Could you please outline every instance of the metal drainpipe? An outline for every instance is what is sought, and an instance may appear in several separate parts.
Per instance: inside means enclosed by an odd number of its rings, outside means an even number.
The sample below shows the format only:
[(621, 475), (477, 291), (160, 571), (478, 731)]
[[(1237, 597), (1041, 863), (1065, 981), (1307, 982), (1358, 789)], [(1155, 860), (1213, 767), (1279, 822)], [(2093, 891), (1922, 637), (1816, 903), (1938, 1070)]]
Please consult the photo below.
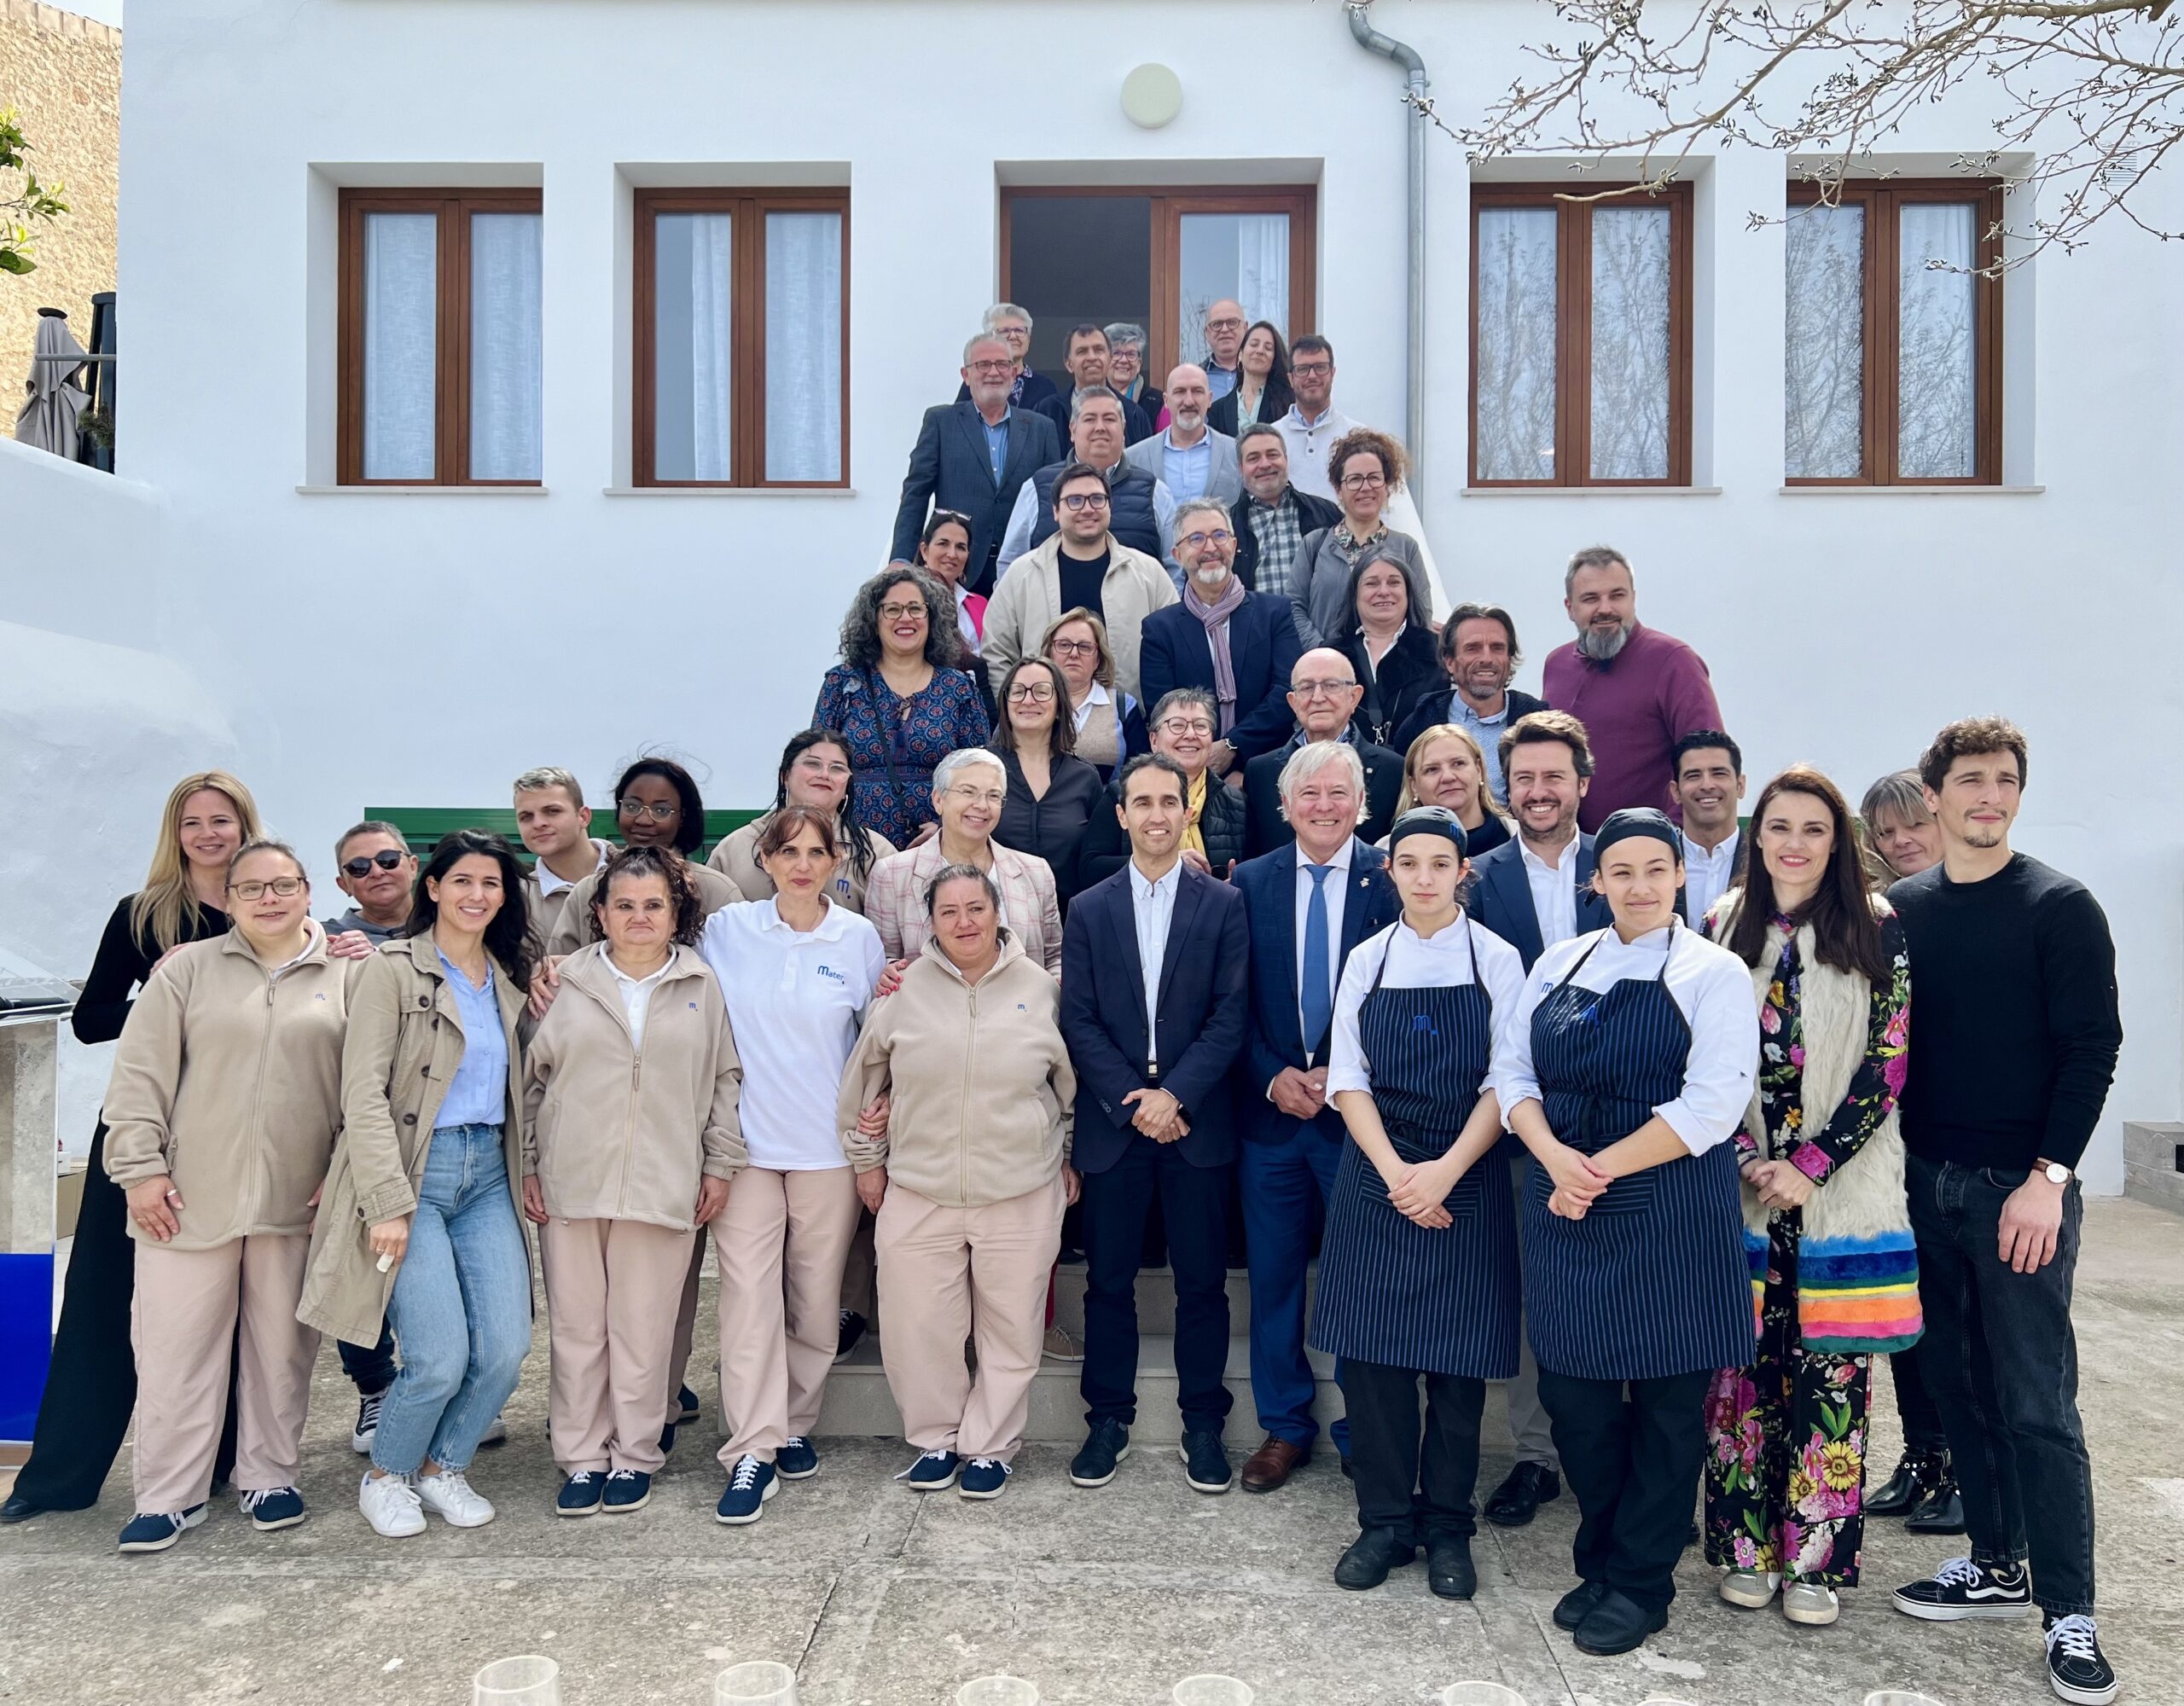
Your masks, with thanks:
[(1426, 96), (1430, 86), (1422, 59), (1414, 49), (1375, 30), (1368, 21), (1370, 0), (1353, 0), (1345, 8), (1352, 36), (1366, 49), (1390, 59), (1405, 70), (1408, 92), (1414, 99), (1409, 107), (1408, 204), (1408, 320), (1406, 443), (1414, 488), (1424, 467), (1423, 435), (1425, 395), (1425, 189), (1427, 118), (1414, 102)]

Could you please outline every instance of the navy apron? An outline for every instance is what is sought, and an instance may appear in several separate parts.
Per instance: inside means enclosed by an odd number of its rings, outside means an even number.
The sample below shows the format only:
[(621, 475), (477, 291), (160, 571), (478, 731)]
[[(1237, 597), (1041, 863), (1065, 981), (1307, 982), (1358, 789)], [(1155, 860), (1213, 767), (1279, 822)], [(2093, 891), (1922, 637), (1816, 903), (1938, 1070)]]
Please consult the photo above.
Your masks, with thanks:
[[(1733, 1144), (1722, 1143), (1614, 1181), (1579, 1221), (1551, 1212), (1552, 1177), (1535, 1158), (1524, 1187), (1523, 1289), (1533, 1349), (1540, 1367), (1571, 1378), (1606, 1380), (1646, 1378), (1747, 1365), (1755, 1353), (1755, 1332)], [(1561, 983), (1545, 993), (1531, 1018), (1531, 1042), (1545, 1117), (1558, 1138), (1592, 1156), (1647, 1123), (1654, 1108), (1682, 1095), (1690, 1042), (1690, 1029), (1664, 984), (1667, 957), (1654, 979), (1624, 979), (1598, 993), (1578, 987), (1573, 978), (1599, 944), (1596, 939)]]
[[(1509, 1169), (1482, 1155), (1443, 1201), (1453, 1224), (1436, 1231), (1420, 1227), (1394, 1207), (1379, 1169), (1352, 1140), (1345, 1144), (1324, 1232), (1310, 1343), (1323, 1352), (1404, 1369), (1485, 1379), (1508, 1379), (1519, 1371), (1521, 1326), (1518, 1262)], [(1384, 989), (1386, 955), (1359, 1013), (1360, 1033), (1377, 1109), (1399, 1159), (1412, 1164), (1443, 1156), (1457, 1140), (1476, 1105), (1491, 1055), (1492, 1002), (1481, 981), (1468, 918), (1458, 917), (1472, 955), (1472, 983), (1451, 987)]]

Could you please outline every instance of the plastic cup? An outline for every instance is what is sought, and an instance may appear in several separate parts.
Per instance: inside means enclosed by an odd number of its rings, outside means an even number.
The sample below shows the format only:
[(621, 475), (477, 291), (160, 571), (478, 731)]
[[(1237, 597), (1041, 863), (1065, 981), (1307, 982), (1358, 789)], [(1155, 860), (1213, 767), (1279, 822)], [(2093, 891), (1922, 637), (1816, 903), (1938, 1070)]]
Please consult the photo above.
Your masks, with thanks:
[(1244, 1682), (1228, 1677), (1212, 1674), (1202, 1674), (1187, 1678), (1177, 1683), (1172, 1692), (1173, 1706), (1253, 1706), (1254, 1691)]
[(548, 1657), (533, 1655), (507, 1657), (488, 1663), (474, 1674), (473, 1690), (473, 1706), (561, 1706), (558, 1662)]
[(1525, 1700), (1517, 1691), (1497, 1683), (1480, 1680), (1459, 1681), (1443, 1690), (1439, 1697), (1441, 1706), (1526, 1706)]
[(1943, 1706), (1942, 1703), (1926, 1694), (1913, 1691), (1882, 1690), (1870, 1692), (1865, 1697), (1864, 1706)]
[(797, 1706), (798, 1698), (794, 1674), (787, 1666), (770, 1662), (750, 1662), (736, 1664), (717, 1674), (714, 1687), (714, 1706)]
[(1035, 1684), (1008, 1674), (996, 1674), (975, 1679), (961, 1686), (956, 1696), (956, 1706), (1039, 1706), (1039, 1692)]

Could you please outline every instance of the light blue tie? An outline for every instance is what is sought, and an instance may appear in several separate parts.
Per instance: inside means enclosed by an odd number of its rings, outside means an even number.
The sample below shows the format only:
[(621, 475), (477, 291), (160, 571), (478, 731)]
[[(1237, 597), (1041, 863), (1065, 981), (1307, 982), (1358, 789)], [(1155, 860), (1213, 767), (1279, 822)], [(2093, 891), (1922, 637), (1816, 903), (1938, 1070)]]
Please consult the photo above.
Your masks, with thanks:
[(1307, 1057), (1316, 1054), (1327, 1037), (1332, 1018), (1329, 931), (1324, 881), (1334, 868), (1330, 865), (1306, 865), (1314, 885), (1307, 906), (1302, 984), (1299, 997)]

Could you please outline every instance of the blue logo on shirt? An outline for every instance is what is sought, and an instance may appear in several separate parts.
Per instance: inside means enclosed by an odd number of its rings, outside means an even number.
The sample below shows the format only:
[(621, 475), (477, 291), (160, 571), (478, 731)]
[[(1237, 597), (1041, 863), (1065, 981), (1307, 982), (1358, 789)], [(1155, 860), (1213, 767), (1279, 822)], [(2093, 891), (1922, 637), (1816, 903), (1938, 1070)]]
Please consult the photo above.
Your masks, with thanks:
[(694, 1011), (698, 1010), (698, 1003), (694, 1001), (691, 1001), (687, 1003), (688, 1010)]
[(838, 984), (845, 985), (846, 980), (843, 974), (829, 966), (821, 963), (815, 967), (818, 975), (831, 979)]

